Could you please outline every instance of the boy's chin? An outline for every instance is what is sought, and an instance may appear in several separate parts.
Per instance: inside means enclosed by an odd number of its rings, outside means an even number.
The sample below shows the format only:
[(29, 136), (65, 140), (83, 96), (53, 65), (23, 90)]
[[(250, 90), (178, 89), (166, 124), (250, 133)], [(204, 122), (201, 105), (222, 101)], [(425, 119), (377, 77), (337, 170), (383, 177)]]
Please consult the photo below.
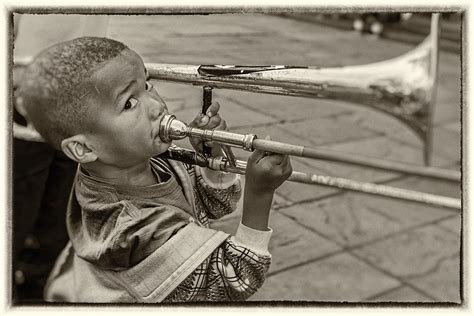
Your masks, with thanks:
[(169, 147), (171, 146), (171, 143), (162, 143), (159, 149), (160, 150), (157, 150), (154, 154), (154, 156), (157, 156), (167, 152)]

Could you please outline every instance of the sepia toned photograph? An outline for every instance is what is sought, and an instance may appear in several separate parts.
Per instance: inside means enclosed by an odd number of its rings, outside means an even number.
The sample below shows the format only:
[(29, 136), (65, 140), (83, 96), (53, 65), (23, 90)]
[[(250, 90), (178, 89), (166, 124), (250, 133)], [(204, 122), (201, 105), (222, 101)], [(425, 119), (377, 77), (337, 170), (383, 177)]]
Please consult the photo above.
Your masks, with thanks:
[(127, 305), (200, 306), (288, 306), (439, 307), (460, 308), (465, 304), (463, 239), (464, 235), (464, 102), (463, 85), (465, 12), (461, 10), (331, 10), (314, 8), (310, 10), (137, 10), (12, 10), (11, 14), (11, 76), (9, 106), (11, 134), (9, 166), (11, 170), (8, 241), (8, 303), (10, 307)]

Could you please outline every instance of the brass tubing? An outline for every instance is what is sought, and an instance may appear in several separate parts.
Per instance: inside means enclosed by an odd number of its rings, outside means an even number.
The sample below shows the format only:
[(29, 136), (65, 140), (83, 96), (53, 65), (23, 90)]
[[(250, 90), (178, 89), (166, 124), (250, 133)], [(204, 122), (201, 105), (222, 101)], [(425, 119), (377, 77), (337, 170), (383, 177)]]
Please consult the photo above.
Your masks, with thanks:
[(432, 167), (427, 167), (416, 165), (383, 160), (327, 150), (310, 148), (305, 146), (295, 145), (270, 140), (258, 139), (254, 134), (241, 134), (217, 130), (204, 130), (190, 127), (178, 120), (172, 115), (165, 115), (160, 124), (160, 136), (164, 141), (168, 141), (182, 139), (186, 137), (196, 137), (206, 141), (211, 141), (222, 144), (242, 148), (248, 151), (252, 151), (256, 149), (271, 152), (309, 158), (326, 160), (352, 164), (413, 175), (433, 178), (443, 180), (459, 182), (461, 177), (460, 172)]
[(310, 175), (303, 173), (295, 172), (289, 180), (292, 181), (313, 184), (319, 184), (349, 190), (384, 196), (427, 204), (455, 209), (461, 209), (461, 201), (458, 199), (426, 193), (377, 184), (364, 182), (358, 182), (350, 179), (320, 175)]
[(251, 134), (241, 134), (218, 130), (203, 130), (196, 128), (188, 127), (186, 133), (188, 137), (194, 137), (199, 138), (206, 141), (211, 141), (225, 145), (241, 148), (248, 151), (252, 151), (252, 142), (254, 141), (255, 135)]
[[(360, 182), (344, 178), (304, 173), (293, 171), (287, 181), (310, 184), (315, 184), (339, 188), (342, 189), (399, 199), (431, 205), (439, 207), (443, 207), (460, 210), (461, 208), (461, 200), (449, 197), (409, 190), (366, 182)], [(237, 160), (236, 166), (230, 166), (225, 159), (215, 158), (210, 160), (209, 167), (212, 169), (245, 175), (246, 167), (246, 162)]]
[(406, 174), (428, 177), (444, 180), (453, 181), (460, 181), (460, 173), (453, 170), (449, 170), (431, 167), (427, 167), (377, 159), (369, 157), (364, 157), (321, 149), (310, 148), (305, 146), (299, 146), (268, 140), (255, 138), (252, 144), (253, 148), (266, 151), (303, 157), (317, 159), (335, 161), (386, 170), (400, 172)]

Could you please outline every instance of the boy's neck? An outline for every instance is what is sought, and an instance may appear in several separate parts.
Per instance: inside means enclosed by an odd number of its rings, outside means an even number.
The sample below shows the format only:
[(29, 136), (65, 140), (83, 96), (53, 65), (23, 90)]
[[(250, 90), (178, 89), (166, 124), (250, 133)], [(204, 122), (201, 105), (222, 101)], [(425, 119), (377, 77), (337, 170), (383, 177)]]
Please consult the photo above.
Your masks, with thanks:
[(105, 179), (111, 183), (119, 185), (147, 186), (158, 183), (158, 179), (152, 170), (149, 160), (139, 164), (124, 168), (111, 165), (107, 165), (100, 162), (96, 162), (80, 165), (90, 174), (100, 178)]

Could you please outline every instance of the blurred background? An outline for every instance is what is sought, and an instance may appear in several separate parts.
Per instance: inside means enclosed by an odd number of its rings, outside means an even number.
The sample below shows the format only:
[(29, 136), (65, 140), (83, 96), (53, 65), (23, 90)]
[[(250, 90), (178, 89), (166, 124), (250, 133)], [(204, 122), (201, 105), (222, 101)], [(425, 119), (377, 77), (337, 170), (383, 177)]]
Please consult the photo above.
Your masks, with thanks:
[[(369, 302), (461, 302), (461, 211), (319, 186), (285, 182), (275, 195), (270, 225), (274, 231), (270, 245), (273, 261), (264, 287), (252, 297), (252, 301)], [(332, 67), (369, 64), (397, 57), (414, 49), (429, 34), (431, 14), (427, 13), (394, 13), (320, 14), (314, 13), (174, 15), (37, 15), (15, 14), (15, 25), (18, 31), (14, 49), (14, 60), (24, 60), (51, 44), (83, 35), (101, 35), (121, 41), (141, 55), (144, 62), (181, 64), (282, 65)], [(414, 132), (398, 120), (367, 107), (347, 102), (214, 89), (213, 98), (221, 104), (221, 114), (233, 132), (257, 134), (262, 139), (266, 134), (278, 141), (401, 162), (423, 165), (423, 144)], [(14, 221), (13, 231), (15, 243), (13, 277), (16, 303), (39, 302), (45, 278), (57, 252), (66, 241), (61, 223), (63, 206), (40, 202), (46, 199), (56, 201), (56, 196), (47, 197), (48, 180), (70, 179), (74, 165), (53, 170), (52, 158), (39, 170), (30, 171), (32, 151), (22, 149), (14, 150), (14, 185), (35, 179), (40, 171), (44, 179), (14, 192), (13, 215), (22, 213)], [(442, 13), (439, 49), (439, 72), (434, 115), (434, 135), (432, 165), (453, 170), (461, 170), (461, 13)], [(460, 184), (320, 160), (311, 160), (292, 157), (293, 170), (377, 183), (458, 198), (462, 195)], [(154, 85), (168, 105), (169, 110), (182, 121), (189, 122), (202, 107), (202, 87), (159, 81)], [(216, 228), (234, 234), (240, 219), (241, 206), (235, 213), (211, 224)], [(38, 224), (44, 217), (57, 219), (54, 224)], [(236, 157), (245, 159), (249, 154), (235, 148)], [(33, 197), (30, 192), (43, 192)]]

